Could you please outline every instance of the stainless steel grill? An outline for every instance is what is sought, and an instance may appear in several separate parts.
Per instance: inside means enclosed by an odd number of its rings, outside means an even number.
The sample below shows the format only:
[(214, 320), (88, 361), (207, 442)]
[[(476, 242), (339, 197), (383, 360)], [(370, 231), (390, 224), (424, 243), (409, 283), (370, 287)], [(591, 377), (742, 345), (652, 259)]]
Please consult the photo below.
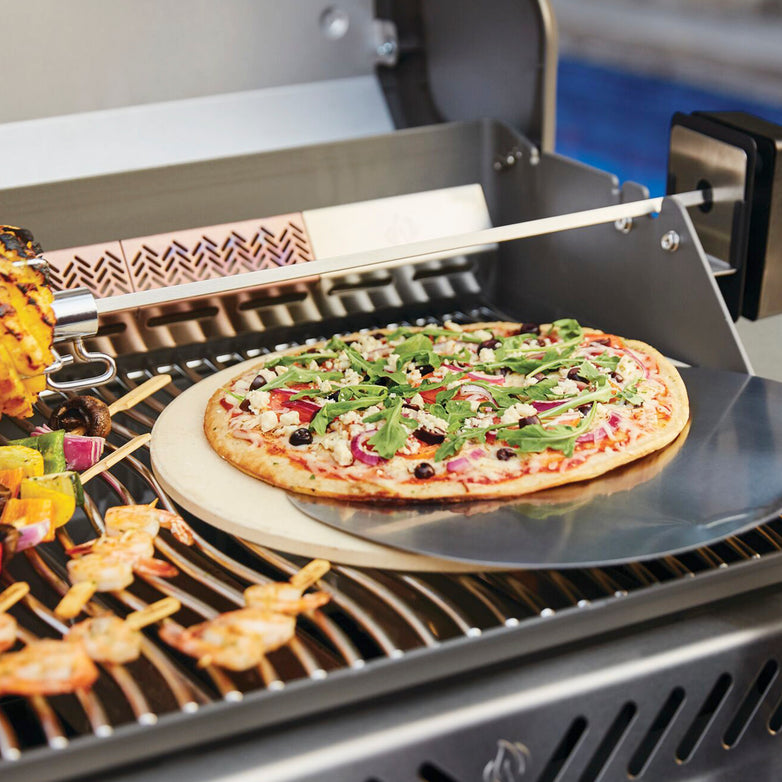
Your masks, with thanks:
[[(103, 665), (101, 677), (92, 692), (69, 696), (4, 699), (0, 705), (0, 752), (8, 779), (24, 773), (25, 759), (47, 745), (53, 751), (79, 745), (87, 735), (105, 739), (134, 723), (150, 727), (163, 715), (179, 712), (190, 714), (215, 701), (237, 702), (256, 690), (281, 692), (299, 679), (323, 680), (344, 669), (356, 671), (383, 659), (397, 661), (413, 652), (430, 652), (459, 638), (473, 639), (504, 627), (534, 634), (538, 619), (609, 606), (637, 593), (652, 592), (665, 583), (678, 582), (782, 550), (782, 525), (775, 521), (751, 532), (684, 555), (602, 569), (496, 572), (455, 575), (394, 573), (336, 565), (325, 581), (333, 602), (300, 620), (294, 642), (271, 655), (257, 670), (235, 675), (209, 665), (203, 670), (159, 641), (154, 632), (148, 632), (141, 659), (129, 665)], [(243, 604), (242, 589), (250, 584), (289, 578), (303, 563), (299, 559), (227, 536), (188, 516), (197, 533), (192, 550), (163, 532), (157, 542), (158, 554), (177, 566), (181, 575), (171, 580), (140, 576), (128, 591), (97, 595), (87, 607), (90, 615), (108, 609), (122, 616), (168, 594), (178, 598), (183, 606), (180, 622), (190, 624)], [(102, 530), (101, 511), (110, 504), (151, 502), (156, 496), (163, 507), (176, 510), (157, 484), (144, 455), (129, 458), (102, 476), (88, 492), (84, 510), (54, 542), (12, 560), (5, 579), (27, 579), (33, 592), (13, 611), (24, 628), (23, 641), (38, 636), (58, 636), (66, 629), (50, 610), (67, 588), (64, 550)], [(203, 376), (275, 348), (275, 333), (254, 335), (254, 347), (240, 347), (239, 343), (202, 347), (200, 359), (181, 359), (171, 350), (127, 358), (115, 384), (93, 390), (108, 403), (156, 373), (169, 372), (175, 379), (164, 391), (115, 419), (111, 448), (150, 427), (167, 402)], [(500, 315), (485, 308), (464, 307), (413, 321), (492, 319)], [(448, 286), (452, 265), (446, 264), (439, 275), (429, 268), (427, 281)], [(637, 777), (650, 747), (643, 746), (627, 769)], [(326, 333), (329, 325), (315, 323), (302, 341)], [(565, 737), (571, 749), (578, 743), (579, 723)], [(352, 314), (361, 322), (361, 299)], [(630, 723), (626, 709), (616, 725)], [(38, 408), (47, 417), (49, 397)], [(350, 328), (353, 320), (341, 318), (342, 326)], [(382, 325), (376, 312), (371, 325)], [(23, 431), (31, 429), (34, 422), (24, 422)], [(372, 286), (376, 297), (383, 286)]]

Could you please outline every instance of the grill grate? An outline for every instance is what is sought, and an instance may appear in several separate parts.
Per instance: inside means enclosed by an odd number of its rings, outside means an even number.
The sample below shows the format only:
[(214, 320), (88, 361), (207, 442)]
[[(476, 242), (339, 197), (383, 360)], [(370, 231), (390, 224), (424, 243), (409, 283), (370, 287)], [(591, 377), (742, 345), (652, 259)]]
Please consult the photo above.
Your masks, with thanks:
[[(501, 626), (520, 626), (534, 618), (586, 607), (599, 600), (620, 600), (626, 594), (782, 549), (782, 529), (776, 521), (743, 535), (684, 555), (601, 569), (498, 572), (463, 575), (393, 573), (337, 565), (323, 580), (333, 602), (299, 621), (295, 641), (275, 652), (257, 670), (236, 674), (207, 665), (203, 670), (159, 641), (155, 632), (148, 630), (141, 659), (127, 665), (101, 666), (101, 675), (92, 692), (51, 698), (0, 698), (0, 769), (40, 746), (58, 750), (83, 736), (109, 737), (118, 726), (134, 723), (153, 726), (159, 715), (176, 711), (193, 712), (208, 702), (241, 700), (245, 693), (262, 688), (279, 691), (298, 679), (327, 679), (334, 671), (365, 666), (375, 660), (402, 657), (411, 651), (433, 647), (457, 638), (474, 637)], [(123, 592), (96, 595), (87, 608), (90, 614), (110, 610), (122, 616), (168, 594), (178, 598), (183, 606), (180, 622), (190, 624), (243, 604), (242, 591), (249, 584), (289, 578), (303, 564), (303, 560), (228, 536), (185, 514), (197, 534), (193, 548), (184, 547), (163, 531), (157, 542), (157, 554), (180, 569), (180, 575), (171, 580), (142, 576)], [(24, 629), (23, 641), (39, 636), (57, 637), (65, 628), (50, 611), (66, 588), (64, 549), (102, 531), (102, 513), (110, 504), (159, 501), (161, 508), (176, 509), (157, 484), (144, 456), (132, 456), (90, 484), (85, 507), (52, 543), (13, 559), (4, 578), (30, 581), (32, 593), (12, 610)], [(156, 373), (170, 372), (173, 383), (137, 407), (115, 417), (110, 449), (150, 427), (169, 401), (204, 376), (277, 347), (272, 330), (248, 348), (239, 338), (232, 344), (199, 346), (199, 357), (188, 358), (188, 351), (156, 352), (128, 359), (114, 384), (92, 391), (109, 403)], [(456, 321), (497, 319), (499, 314), (480, 308), (447, 314)], [(551, 758), (550, 773), (554, 779), (577, 743), (575, 739)], [(623, 715), (600, 757), (610, 752), (632, 716)], [(34, 422), (17, 422), (17, 426), (27, 432)], [(47, 416), (49, 396), (38, 407)], [(697, 737), (681, 750), (686, 757)], [(320, 338), (318, 334), (300, 335), (301, 340)], [(328, 333), (329, 321), (316, 325)], [(4, 429), (7, 438), (20, 435)]]

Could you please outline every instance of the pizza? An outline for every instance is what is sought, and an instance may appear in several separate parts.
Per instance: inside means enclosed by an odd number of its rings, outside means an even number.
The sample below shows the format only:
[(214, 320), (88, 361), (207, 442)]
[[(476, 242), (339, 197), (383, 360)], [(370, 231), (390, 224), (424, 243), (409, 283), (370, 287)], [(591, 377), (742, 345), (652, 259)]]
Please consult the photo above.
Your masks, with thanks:
[(674, 366), (650, 345), (583, 327), (571, 318), (545, 324), (498, 322), (391, 328), (352, 334), (272, 353), (222, 387), (208, 400), (203, 429), (215, 452), (249, 475), (290, 491), (338, 499), (406, 501), (457, 500), (512, 497), (594, 477), (665, 447), (677, 437), (690, 418), (686, 389)]

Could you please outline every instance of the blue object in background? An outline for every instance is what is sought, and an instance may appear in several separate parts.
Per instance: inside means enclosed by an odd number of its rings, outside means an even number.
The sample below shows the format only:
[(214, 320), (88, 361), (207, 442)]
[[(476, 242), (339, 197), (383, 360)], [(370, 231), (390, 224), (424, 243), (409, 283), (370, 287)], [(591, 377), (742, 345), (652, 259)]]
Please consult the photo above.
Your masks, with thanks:
[(668, 145), (671, 117), (675, 112), (710, 111), (744, 111), (782, 125), (782, 106), (775, 106), (729, 94), (724, 94), (682, 83), (674, 82), (562, 57), (559, 62), (558, 81), (556, 152), (616, 174), (621, 182), (631, 180), (647, 186), (654, 197), (665, 194)]

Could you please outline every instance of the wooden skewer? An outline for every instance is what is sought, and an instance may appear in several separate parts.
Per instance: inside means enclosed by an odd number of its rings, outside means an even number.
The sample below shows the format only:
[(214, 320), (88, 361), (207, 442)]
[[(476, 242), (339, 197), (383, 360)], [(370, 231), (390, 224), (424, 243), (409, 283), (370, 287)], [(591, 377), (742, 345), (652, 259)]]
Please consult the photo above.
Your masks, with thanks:
[(28, 594), (30, 590), (28, 582), (16, 582), (10, 586), (0, 594), (0, 613), (4, 613), (20, 600)]
[(314, 559), (297, 572), (290, 578), (290, 582), (294, 587), (299, 588), (303, 591), (317, 582), (324, 575), (330, 570), (331, 566), (330, 562), (322, 559)]
[(177, 612), (181, 607), (180, 601), (173, 597), (166, 597), (128, 615), (125, 619), (125, 623), (133, 629), (137, 630), (161, 620)]
[(162, 374), (151, 378), (113, 402), (108, 407), (109, 414), (112, 416), (118, 413), (129, 409), (172, 382), (172, 375)]
[(145, 433), (134, 438), (117, 449), (80, 474), (81, 483), (84, 484), (94, 477), (112, 466), (140, 447), (146, 444), (151, 438), (151, 433)]
[(86, 581), (72, 585), (55, 608), (54, 612), (60, 619), (71, 619), (77, 616), (81, 612), (83, 608), (96, 592), (97, 586), (94, 582)]

